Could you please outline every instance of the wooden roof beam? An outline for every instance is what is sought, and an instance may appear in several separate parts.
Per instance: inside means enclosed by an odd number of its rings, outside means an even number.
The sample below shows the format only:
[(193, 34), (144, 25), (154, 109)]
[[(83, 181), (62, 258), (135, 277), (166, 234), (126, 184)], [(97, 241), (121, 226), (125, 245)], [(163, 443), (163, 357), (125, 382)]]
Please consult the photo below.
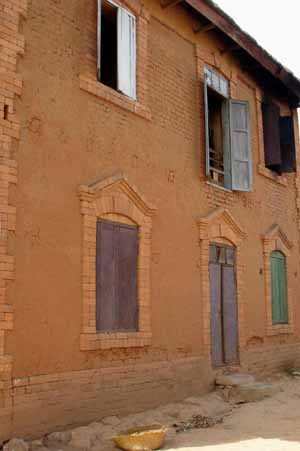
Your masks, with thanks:
[(238, 50), (242, 48), (238, 45), (234, 44), (235, 45), (232, 45), (220, 50), (221, 55), (229, 54), (230, 53)]
[(204, 25), (200, 25), (194, 28), (194, 32), (197, 33), (206, 33), (216, 28), (216, 26), (214, 24), (210, 23), (209, 24), (202, 26)]
[(167, 8), (172, 7), (182, 2), (184, 0), (161, 0), (161, 7), (163, 8)]

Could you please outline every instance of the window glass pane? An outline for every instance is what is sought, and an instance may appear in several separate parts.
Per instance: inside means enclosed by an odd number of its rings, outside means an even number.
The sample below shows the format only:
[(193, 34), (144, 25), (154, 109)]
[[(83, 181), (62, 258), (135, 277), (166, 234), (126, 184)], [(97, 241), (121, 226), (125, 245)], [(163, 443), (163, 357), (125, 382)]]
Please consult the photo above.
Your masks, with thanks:
[(209, 248), (210, 256), (210, 262), (213, 263), (217, 263), (217, 247), (214, 245), (210, 245), (210, 250)]
[(234, 265), (235, 261), (235, 250), (232, 248), (226, 248), (226, 263), (229, 265)]
[(219, 247), (218, 250), (218, 262), (224, 264), (226, 263), (226, 248), (222, 247)]

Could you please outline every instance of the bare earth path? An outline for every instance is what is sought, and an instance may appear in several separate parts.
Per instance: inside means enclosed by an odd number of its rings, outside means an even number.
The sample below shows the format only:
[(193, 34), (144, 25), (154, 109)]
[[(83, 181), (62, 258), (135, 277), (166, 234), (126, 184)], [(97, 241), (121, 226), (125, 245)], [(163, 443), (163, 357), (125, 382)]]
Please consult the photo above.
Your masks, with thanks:
[(300, 379), (291, 379), (286, 377), (277, 383), (281, 386), (281, 391), (273, 397), (260, 402), (242, 405), (234, 410), (232, 414), (224, 419), (224, 422), (209, 429), (199, 429), (177, 434), (172, 441), (166, 444), (164, 449), (168, 450), (197, 451), (195, 450), (208, 451), (246, 450), (253, 451), (289, 451), (296, 450), (300, 451)]

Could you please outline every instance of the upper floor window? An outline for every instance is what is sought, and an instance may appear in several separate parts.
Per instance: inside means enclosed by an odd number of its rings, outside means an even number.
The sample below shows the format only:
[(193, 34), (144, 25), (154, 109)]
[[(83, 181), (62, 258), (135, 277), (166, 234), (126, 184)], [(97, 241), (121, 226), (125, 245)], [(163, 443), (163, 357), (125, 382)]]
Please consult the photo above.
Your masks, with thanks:
[(286, 262), (286, 259), (283, 253), (279, 251), (273, 251), (270, 258), (271, 260), (271, 266), (272, 306), (272, 320), (273, 324), (288, 324), (288, 314), (287, 291)]
[(210, 180), (214, 183), (229, 189), (240, 191), (250, 191), (252, 187), (252, 165), (251, 156), (249, 106), (248, 102), (239, 100), (234, 100), (229, 98), (229, 82), (223, 77), (211, 69), (206, 66), (204, 77), (205, 122), (206, 136), (206, 173)]
[(293, 116), (280, 116), (280, 108), (274, 103), (270, 101), (263, 101), (262, 106), (263, 125), (264, 143), (265, 166), (269, 169), (279, 174), (291, 172), (295, 172), (296, 168), (295, 139), (294, 135)]
[(130, 12), (114, 3), (109, 0), (98, 0), (98, 12), (97, 73), (98, 80), (102, 83), (136, 100), (136, 19)]
[(138, 259), (138, 228), (135, 226), (108, 221), (100, 220), (97, 224), (96, 259), (96, 329), (101, 332), (134, 331), (138, 331), (137, 275)]

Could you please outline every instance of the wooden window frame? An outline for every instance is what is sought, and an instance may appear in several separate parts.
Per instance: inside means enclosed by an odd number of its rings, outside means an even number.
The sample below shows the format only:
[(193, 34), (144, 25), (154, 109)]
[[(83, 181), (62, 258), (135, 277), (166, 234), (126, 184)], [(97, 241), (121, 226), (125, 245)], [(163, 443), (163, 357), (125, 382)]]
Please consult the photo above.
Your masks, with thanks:
[[(233, 192), (251, 192), (253, 189), (252, 161), (251, 136), (250, 109), (249, 102), (238, 99), (231, 98), (230, 93), (230, 82), (222, 74), (205, 64), (203, 77), (204, 95), (205, 134), (206, 171), (206, 175), (209, 182), (219, 187), (224, 188)], [(209, 105), (208, 96), (209, 90), (216, 92), (223, 100), (221, 111), (223, 134), (223, 161), (224, 171), (214, 169), (210, 163), (211, 159), (211, 151), (209, 143)], [(248, 158), (234, 158), (234, 134), (246, 135)], [(246, 128), (242, 130), (234, 128), (233, 123), (234, 111), (237, 106), (244, 108), (246, 118), (245, 122)], [(241, 166), (246, 163), (247, 164), (248, 186), (242, 186), (238, 177), (236, 177), (235, 164)], [(223, 174), (224, 180), (223, 184), (214, 181), (210, 172)]]
[[(292, 275), (289, 262), (289, 258), (292, 247), (292, 243), (288, 240), (286, 236), (278, 225), (274, 224), (262, 237), (263, 251), (264, 273), (265, 295), (265, 307), (266, 317), (265, 321), (266, 335), (271, 336), (283, 334), (294, 334), (294, 310), (291, 291)], [(272, 308), (272, 292), (271, 269), (271, 254), (275, 251), (280, 251), (285, 256), (286, 268), (287, 292), (288, 323), (273, 323)]]
[[(80, 350), (91, 350), (150, 346), (152, 337), (151, 324), (151, 284), (150, 275), (152, 240), (152, 218), (156, 211), (155, 207), (151, 206), (138, 192), (136, 188), (129, 184), (124, 175), (119, 174), (102, 181), (79, 187), (79, 193), (83, 223), (82, 284), (83, 309), (82, 316), (82, 326), (80, 344)], [(138, 321), (138, 331), (126, 332), (97, 332), (96, 325), (96, 228), (98, 219), (103, 219), (138, 226), (139, 236), (138, 267), (137, 275), (139, 316)]]
[(236, 261), (235, 265), (236, 275), (237, 302), (238, 314), (238, 327), (239, 353), (246, 347), (245, 324), (244, 274), (245, 263), (243, 264), (241, 248), (243, 242), (247, 235), (238, 223), (227, 209), (220, 207), (206, 216), (198, 219), (197, 222), (199, 232), (200, 252), (200, 268), (201, 294), (203, 326), (202, 328), (204, 348), (204, 354), (212, 365), (211, 354), (211, 302), (210, 298), (209, 265), (209, 250), (210, 244), (214, 244), (234, 246), (236, 251)]
[[(86, 30), (86, 39), (83, 39), (83, 43), (79, 81), (80, 88), (107, 102), (111, 103), (122, 109), (135, 114), (147, 120), (151, 120), (151, 112), (149, 107), (147, 70), (148, 60), (148, 34), (150, 15), (139, 0), (113, 0), (114, 4), (119, 7), (125, 9), (135, 17), (136, 21), (136, 99), (131, 98), (98, 81), (97, 68), (97, 28), (92, 30)], [(95, 1), (92, 8), (86, 8), (86, 23), (93, 23), (94, 18), (96, 22), (97, 12), (97, 2)]]

